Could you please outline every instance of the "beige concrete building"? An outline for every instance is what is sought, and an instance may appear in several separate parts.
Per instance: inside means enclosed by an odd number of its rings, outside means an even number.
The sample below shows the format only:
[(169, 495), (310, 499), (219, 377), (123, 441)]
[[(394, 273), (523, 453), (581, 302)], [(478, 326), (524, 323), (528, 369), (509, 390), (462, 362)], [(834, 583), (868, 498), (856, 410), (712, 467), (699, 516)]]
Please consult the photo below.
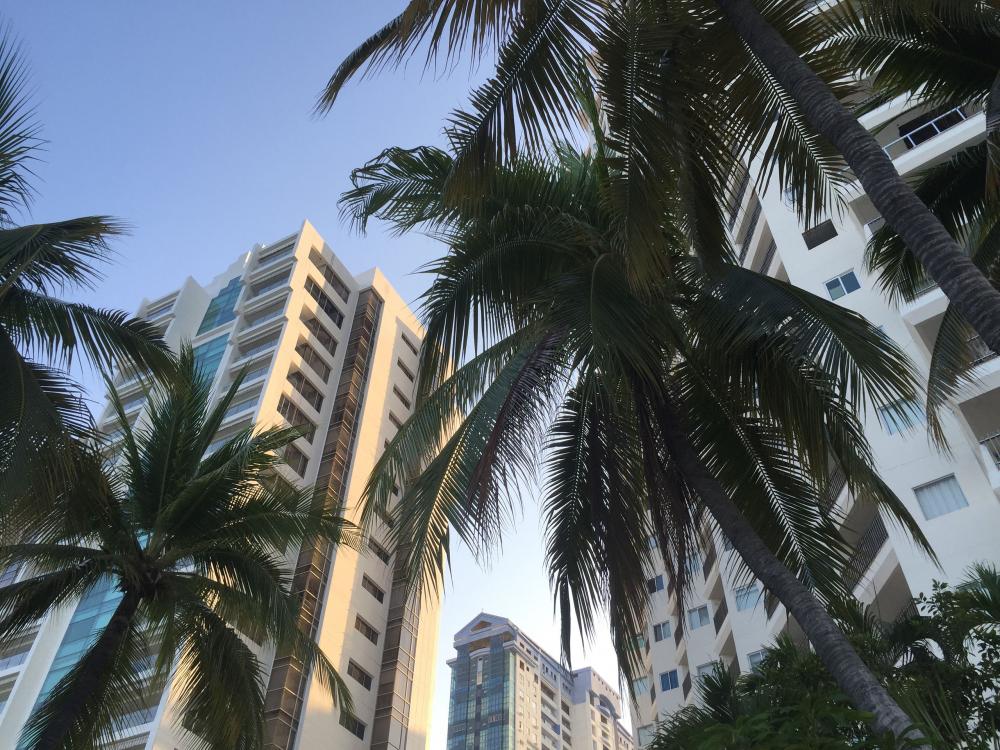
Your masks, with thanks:
[[(872, 605), (884, 621), (891, 621), (911, 607), (914, 595), (930, 592), (933, 579), (957, 583), (972, 562), (1000, 560), (996, 531), (1000, 522), (1000, 360), (973, 337), (976, 355), (973, 382), (962, 389), (943, 419), (951, 456), (930, 445), (920, 404), (911, 406), (918, 425), (910, 430), (874, 410), (865, 415), (865, 429), (881, 475), (909, 509), (940, 559), (940, 569), (870, 503), (849, 494), (842, 474), (833, 474), (825, 503), (856, 550), (844, 577), (859, 599)], [(775, 178), (758, 189), (749, 178), (760, 165), (753, 156), (749, 172), (733, 181), (739, 200), (728, 221), (741, 264), (830, 299), (867, 317), (900, 345), (926, 377), (936, 335), (948, 301), (933, 283), (898, 307), (891, 306), (864, 264), (865, 245), (882, 220), (859, 184), (852, 185), (846, 206), (812, 226), (803, 225)], [(780, 631), (798, 633), (797, 626), (757, 582), (734, 581), (727, 564), (732, 553), (723, 540), (706, 538), (702, 549), (688, 561), (694, 578), (689, 601), (678, 602), (663, 567), (651, 571), (648, 585), (654, 613), (641, 636), (649, 673), (636, 681), (632, 716), (639, 746), (649, 741), (655, 722), (698, 699), (697, 678), (717, 659), (743, 671), (754, 669), (763, 649)], [(979, 108), (963, 106), (934, 109), (914, 99), (899, 98), (861, 118), (904, 176), (910, 176), (985, 138), (985, 115)]]
[(543, 650), (508, 619), (481, 612), (454, 636), (456, 656), (447, 662), (452, 669), (447, 750), (634, 750), (631, 734), (620, 724), (621, 700), (617, 691), (590, 667), (571, 671)]
[[(244, 367), (247, 374), (219, 430), (220, 441), (247, 425), (306, 425), (308, 433), (287, 450), (284, 472), (292, 482), (324, 488), (352, 519), (364, 484), (378, 456), (410, 411), (422, 331), (410, 309), (377, 268), (355, 276), (343, 265), (308, 221), (295, 234), (243, 254), (207, 285), (188, 278), (179, 290), (143, 302), (139, 313), (159, 325), (171, 347), (190, 340), (202, 369), (212, 378), (214, 397), (221, 395)], [(365, 555), (349, 549), (304, 549), (289, 557), (296, 591), (304, 592), (306, 622), (351, 689), (355, 707), (354, 717), (335, 709), (324, 689), (281, 654), (260, 654), (267, 667), (268, 747), (283, 750), (424, 750), (428, 735), (438, 620), (437, 607), (404, 598), (384, 528), (375, 528)], [(106, 621), (117, 602), (114, 590), (100, 590), (40, 623), (37, 632), (0, 652), (0, 750), (13, 748), (21, 727), (38, 699), (74, 664), (82, 647)], [(172, 750), (185, 745), (168, 688), (163, 696), (154, 696), (146, 710), (131, 717), (117, 750)], [(144, 418), (145, 395), (139, 382), (118, 379), (127, 417), (134, 423)], [(106, 409), (98, 422), (113, 437), (117, 428), (114, 414)]]

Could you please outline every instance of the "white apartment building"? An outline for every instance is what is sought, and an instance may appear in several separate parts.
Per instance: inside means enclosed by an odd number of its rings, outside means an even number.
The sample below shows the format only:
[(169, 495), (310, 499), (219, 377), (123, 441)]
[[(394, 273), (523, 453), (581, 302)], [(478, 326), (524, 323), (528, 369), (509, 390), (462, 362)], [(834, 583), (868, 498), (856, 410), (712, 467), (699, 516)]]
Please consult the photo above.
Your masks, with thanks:
[(447, 750), (635, 750), (632, 738), (620, 722), (621, 702), (618, 692), (590, 667), (571, 671), (543, 650), (508, 619), (481, 612), (454, 636), (456, 656), (447, 662), (452, 671), (447, 742)]
[[(834, 476), (828, 502), (843, 518), (843, 533), (857, 547), (846, 576), (858, 598), (873, 605), (884, 621), (891, 621), (912, 605), (913, 595), (930, 592), (933, 579), (956, 583), (974, 561), (1000, 560), (1000, 501), (1000, 359), (982, 345), (975, 384), (963, 390), (946, 416), (946, 432), (952, 456), (933, 449), (923, 426), (907, 430), (875, 413), (867, 414), (864, 427), (877, 461), (877, 470), (916, 518), (940, 560), (940, 570), (870, 504), (847, 493), (842, 476)], [(857, 182), (845, 206), (814, 226), (804, 226), (774, 180), (758, 191), (747, 176), (738, 187), (738, 208), (729, 216), (731, 234), (742, 264), (832, 300), (867, 317), (900, 345), (925, 375), (947, 300), (937, 286), (928, 286), (919, 296), (897, 308), (890, 305), (864, 266), (865, 245), (882, 220)], [(743, 671), (753, 669), (764, 647), (781, 631), (797, 632), (783, 610), (757, 583), (734, 585), (726, 563), (731, 552), (716, 538), (688, 562), (695, 573), (690, 601), (678, 603), (663, 567), (653, 571), (648, 585), (655, 612), (643, 636), (648, 674), (634, 684), (637, 701), (631, 708), (638, 746), (648, 742), (655, 722), (697, 699), (697, 677), (717, 659)], [(910, 176), (985, 138), (984, 113), (968, 106), (935, 110), (912, 99), (900, 98), (863, 117), (861, 122), (873, 132), (902, 175)]]
[[(422, 329), (405, 302), (376, 268), (355, 276), (341, 263), (310, 223), (305, 221), (297, 233), (243, 254), (207, 285), (188, 278), (179, 290), (143, 302), (138, 313), (158, 324), (172, 348), (188, 340), (218, 399), (245, 367), (245, 378), (218, 432), (220, 442), (246, 425), (305, 425), (309, 431), (289, 448), (281, 471), (298, 484), (327, 488), (329, 501), (341, 505), (346, 516), (354, 519), (361, 490), (379, 454), (410, 411)], [(423, 750), (427, 742), (439, 612), (433, 604), (405, 599), (383, 528), (375, 528), (366, 555), (350, 549), (303, 548), (289, 556), (295, 590), (304, 594), (304, 621), (350, 687), (354, 703), (353, 717), (334, 707), (327, 692), (281, 653), (260, 653), (267, 667), (267, 747), (276, 750)], [(116, 607), (118, 595), (110, 586), (88, 593), (78, 604), (53, 613), (29, 636), (6, 646), (0, 656), (0, 750), (12, 750), (30, 710), (73, 664)], [(129, 717), (130, 728), (114, 750), (172, 750), (186, 745), (168, 688), (151, 697), (147, 709)], [(129, 420), (143, 421), (146, 397), (139, 381), (121, 375), (118, 386)], [(105, 408), (98, 425), (111, 436), (117, 430), (115, 413)]]

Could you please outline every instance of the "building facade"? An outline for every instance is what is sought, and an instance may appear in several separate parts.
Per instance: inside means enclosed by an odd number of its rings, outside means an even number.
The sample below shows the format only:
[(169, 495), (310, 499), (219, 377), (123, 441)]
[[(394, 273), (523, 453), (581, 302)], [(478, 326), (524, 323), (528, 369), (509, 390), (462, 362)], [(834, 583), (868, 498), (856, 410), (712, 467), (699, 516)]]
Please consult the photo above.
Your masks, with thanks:
[[(304, 426), (307, 432), (287, 449), (281, 471), (291, 482), (326, 489), (328, 501), (339, 505), (350, 520), (358, 514), (357, 502), (374, 462), (410, 411), (422, 329), (406, 304), (377, 268), (355, 276), (340, 261), (307, 221), (296, 234), (243, 254), (207, 285), (188, 278), (180, 289), (143, 303), (138, 313), (159, 325), (167, 342), (174, 348), (189, 340), (201, 369), (212, 381), (213, 399), (223, 395), (241, 370), (245, 377), (220, 426), (217, 445), (250, 424)], [(376, 527), (363, 554), (351, 549), (303, 548), (288, 555), (294, 590), (303, 595), (303, 620), (350, 688), (354, 703), (353, 717), (340, 712), (320, 685), (284, 654), (260, 653), (267, 667), (267, 742), (275, 750), (334, 748), (346, 750), (424, 750), (429, 726), (438, 619), (436, 606), (406, 598), (383, 527)], [(73, 664), (114, 610), (118, 595), (111, 587), (93, 589), (77, 605), (51, 614), (29, 635), (0, 652), (0, 750), (13, 748), (24, 721), (38, 701)], [(168, 750), (185, 745), (168, 686), (162, 694), (151, 695), (146, 709), (129, 717), (130, 728), (115, 750)], [(145, 395), (141, 381), (122, 374), (117, 383), (127, 418), (134, 424), (144, 419)], [(110, 407), (99, 416), (99, 427), (113, 439), (119, 427)]]
[[(870, 504), (849, 494), (842, 475), (832, 475), (826, 505), (841, 520), (843, 533), (856, 549), (845, 576), (859, 599), (873, 606), (885, 621), (892, 621), (911, 606), (915, 594), (930, 593), (932, 581), (958, 582), (972, 562), (1000, 560), (995, 530), (1000, 521), (1000, 359), (973, 339), (978, 355), (975, 382), (962, 389), (944, 420), (951, 456), (931, 446), (919, 403), (912, 406), (918, 425), (909, 429), (874, 411), (865, 416), (865, 427), (880, 473), (920, 525), (939, 558), (940, 569)], [(867, 317), (903, 348), (926, 378), (935, 337), (948, 303), (939, 288), (930, 284), (914, 299), (894, 308), (879, 289), (877, 279), (865, 271), (865, 245), (883, 220), (856, 182), (844, 207), (812, 226), (804, 226), (775, 179), (757, 189), (748, 175), (760, 165), (751, 160), (748, 173), (735, 179), (736, 206), (729, 216), (730, 231), (741, 264), (832, 300)], [(637, 699), (631, 708), (639, 746), (648, 742), (655, 722), (697, 699), (697, 677), (717, 660), (744, 671), (753, 669), (764, 648), (779, 632), (799, 633), (780, 606), (756, 582), (732, 581), (727, 564), (731, 552), (723, 540), (706, 538), (700, 553), (687, 562), (694, 578), (690, 600), (678, 603), (664, 569), (651, 570), (649, 584), (653, 614), (642, 639), (649, 673), (634, 684)], [(909, 98), (900, 98), (861, 118), (906, 178), (985, 138), (984, 112), (970, 107), (934, 109)]]
[(571, 671), (542, 649), (509, 620), (491, 614), (481, 613), (454, 636), (456, 655), (447, 663), (452, 668), (447, 741), (447, 750), (634, 750), (630, 733), (620, 724), (621, 702), (618, 692), (590, 667)]

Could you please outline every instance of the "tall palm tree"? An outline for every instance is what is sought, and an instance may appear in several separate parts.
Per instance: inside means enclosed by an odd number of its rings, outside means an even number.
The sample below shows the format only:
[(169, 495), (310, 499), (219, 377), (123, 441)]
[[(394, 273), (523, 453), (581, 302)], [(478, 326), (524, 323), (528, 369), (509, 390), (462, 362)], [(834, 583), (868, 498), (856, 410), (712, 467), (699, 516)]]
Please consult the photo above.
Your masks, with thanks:
[[(55, 608), (103, 584), (115, 587), (121, 594), (110, 620), (73, 668), (41, 698), (22, 734), (21, 746), (33, 750), (94, 747), (124, 728), (123, 717), (154, 700), (173, 674), (173, 692), (182, 723), (199, 747), (214, 748), (263, 748), (265, 676), (258, 648), (283, 647), (314, 672), (344, 710), (351, 710), (348, 689), (316, 644), (298, 629), (297, 603), (289, 590), (290, 574), (285, 561), (286, 551), (306, 540), (353, 541), (353, 531), (311, 491), (299, 490), (283, 480), (277, 470), (281, 449), (299, 435), (295, 429), (242, 430), (212, 453), (208, 449), (243, 378), (239, 378), (213, 408), (209, 408), (210, 387), (201, 376), (190, 348), (183, 350), (175, 373), (149, 396), (148, 426), (130, 426), (116, 392), (109, 394), (125, 431), (116, 450), (90, 453), (58, 499), (33, 517), (22, 511), (18, 539), (0, 538), (0, 566), (26, 566), (31, 575), (0, 590), (0, 638), (14, 638)], [(152, 678), (142, 677), (152, 663)]]
[[(894, 2), (864, 6), (863, 14), (847, 4), (829, 17), (831, 35), (829, 54), (855, 58), (861, 72), (871, 78), (875, 94), (867, 107), (875, 107), (900, 95), (918, 94), (931, 105), (952, 106), (966, 102), (982, 106), (986, 113), (987, 131), (985, 141), (968, 147), (945, 162), (934, 166), (913, 178), (914, 189), (985, 276), (995, 285), (1000, 277), (1000, 63), (995, 50), (1000, 46), (1000, 13), (986, 3), (969, 8), (967, 12), (926, 16), (920, 3), (898, 5)], [(976, 368), (986, 354), (982, 343), (956, 306), (949, 304), (934, 339), (927, 388), (928, 423), (935, 438), (945, 441), (939, 415), (962, 386), (976, 380)], [(931, 280), (897, 233), (887, 225), (874, 234), (868, 249), (867, 263), (892, 301), (910, 301), (925, 291)]]
[(0, 399), (0, 480), (6, 487), (48, 474), (75, 438), (91, 428), (91, 417), (78, 389), (62, 371), (81, 355), (106, 372), (114, 365), (161, 372), (169, 360), (159, 332), (146, 321), (131, 318), (125, 313), (62, 300), (58, 295), (68, 287), (89, 287), (99, 278), (96, 264), (110, 258), (109, 238), (122, 233), (122, 224), (105, 216), (90, 216), (50, 223), (17, 226), (16, 215), (28, 208), (31, 196), (31, 167), (40, 150), (39, 132), (26, 91), (26, 70), (16, 43), (7, 30), (0, 30), (0, 383), (5, 384)]
[[(435, 278), (423, 301), (426, 330), (415, 411), (391, 441), (366, 488), (363, 519), (395, 515), (394, 533), (409, 580), (432, 588), (447, 557), (449, 527), (477, 554), (487, 554), (517, 516), (517, 488), (544, 456), (547, 560), (562, 619), (564, 650), (568, 652), (573, 611), (583, 633), (591, 633), (596, 613), (607, 607), (615, 645), (627, 676), (638, 668), (634, 640), (648, 613), (645, 580), (651, 557), (648, 540), (654, 534), (681, 600), (687, 588), (686, 557), (697, 542), (702, 516), (731, 541), (749, 570), (790, 609), (847, 695), (883, 729), (904, 736), (912, 723), (871, 675), (804, 581), (817, 581), (836, 589), (845, 547), (817, 501), (834, 461), (845, 469), (855, 494), (881, 506), (923, 544), (919, 530), (900, 502), (874, 472), (857, 410), (869, 404), (893, 404), (915, 384), (909, 363), (893, 343), (859, 316), (802, 290), (733, 265), (720, 264), (710, 275), (690, 252), (682, 229), (666, 206), (649, 257), (660, 255), (670, 272), (649, 278), (632, 251), (629, 194), (622, 190), (628, 161), (610, 146), (615, 139), (594, 125), (594, 155), (564, 147), (543, 160), (518, 159), (492, 172), (481, 197), (446, 196), (457, 156), (432, 148), (390, 149), (354, 174), (356, 188), (342, 198), (343, 209), (362, 229), (373, 215), (400, 232), (421, 228), (448, 243), (449, 253), (427, 269)], [(407, 486), (403, 501), (390, 508), (393, 486)]]
[[(721, 202), (728, 194), (724, 183), (734, 175), (734, 153), (762, 155), (761, 181), (776, 169), (808, 218), (819, 212), (835, 183), (856, 176), (878, 210), (987, 345), (1000, 354), (1000, 295), (898, 173), (889, 157), (842, 102), (852, 89), (853, 60), (824, 53), (828, 29), (809, 0), (561, 0), (410, 0), (403, 11), (346, 57), (330, 79), (317, 106), (321, 112), (331, 108), (345, 83), (356, 74), (402, 63), (426, 43), (429, 64), (443, 54), (449, 61), (468, 50), (474, 58), (497, 48), (497, 73), (472, 94), (470, 110), (453, 113), (448, 134), (464, 156), (459, 162), (466, 180), (498, 161), (572, 127), (580, 65), (587, 59), (598, 69), (599, 93), (629, 122), (627, 158), (649, 188), (659, 172), (681, 166), (687, 173), (692, 240), (711, 230), (706, 242), (710, 248), (719, 229), (706, 202), (706, 187)], [(920, 0), (912, 5), (945, 19), (983, 5), (994, 18), (998, 9), (977, 0)], [(912, 0), (888, 0), (895, 6)]]

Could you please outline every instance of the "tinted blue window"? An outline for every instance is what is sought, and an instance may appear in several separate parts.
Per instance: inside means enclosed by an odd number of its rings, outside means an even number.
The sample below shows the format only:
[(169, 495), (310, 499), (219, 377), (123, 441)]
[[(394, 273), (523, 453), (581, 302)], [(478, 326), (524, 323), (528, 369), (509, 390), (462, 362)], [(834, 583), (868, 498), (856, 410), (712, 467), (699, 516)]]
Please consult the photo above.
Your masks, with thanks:
[(672, 670), (660, 674), (661, 692), (665, 692), (679, 687), (678, 673), (677, 670)]
[(210, 302), (197, 333), (197, 335), (232, 321), (235, 317), (235, 306), (242, 288), (242, 282), (238, 276), (229, 281), (227, 285)]
[(225, 351), (229, 336), (226, 334), (194, 347), (193, 351), (196, 367), (201, 375), (211, 383), (214, 378)]

